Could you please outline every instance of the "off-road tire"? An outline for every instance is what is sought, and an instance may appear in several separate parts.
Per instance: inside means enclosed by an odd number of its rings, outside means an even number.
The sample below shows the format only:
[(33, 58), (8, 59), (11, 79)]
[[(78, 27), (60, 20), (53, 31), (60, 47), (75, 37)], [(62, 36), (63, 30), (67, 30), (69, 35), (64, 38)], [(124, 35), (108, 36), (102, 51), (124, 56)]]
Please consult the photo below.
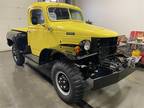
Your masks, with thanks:
[[(53, 65), (52, 72), (52, 77), (51, 75), (53, 83), (53, 84), (55, 88), (57, 93), (61, 99), (65, 102), (69, 104), (78, 103), (82, 100), (83, 96), (84, 88), (84, 81), (82, 76), (79, 70), (76, 66), (69, 63), (64, 62), (60, 62), (58, 61)], [(57, 79), (57, 74), (59, 73), (62, 72), (67, 78), (69, 82), (69, 93), (66, 95), (63, 94), (59, 88), (57, 83), (58, 83), (56, 79)]]
[(18, 66), (22, 66), (23, 65), (25, 61), (25, 57), (21, 54), (19, 50), (16, 46), (17, 45), (13, 45), (12, 48), (12, 55), (15, 62)]

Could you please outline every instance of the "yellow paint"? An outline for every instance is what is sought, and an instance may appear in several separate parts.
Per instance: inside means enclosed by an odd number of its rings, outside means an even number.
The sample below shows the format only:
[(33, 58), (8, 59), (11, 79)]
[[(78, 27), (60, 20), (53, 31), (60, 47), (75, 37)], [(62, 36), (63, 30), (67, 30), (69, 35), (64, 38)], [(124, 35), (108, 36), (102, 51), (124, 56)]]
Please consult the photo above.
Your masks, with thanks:
[(28, 31), (28, 27), (24, 27), (26, 28), (15, 28), (11, 30), (13, 30), (26, 32)]
[[(31, 46), (33, 54), (39, 56), (40, 52), (45, 48), (56, 49), (62, 52), (71, 52), (75, 49), (63, 47), (58, 46), (60, 45), (58, 44), (78, 44), (83, 40), (87, 40), (85, 39), (91, 40), (91, 37), (105, 38), (116, 37), (118, 36), (118, 33), (115, 32), (101, 27), (99, 27), (92, 25), (87, 24), (83, 21), (78, 21), (69, 19), (69, 20), (52, 21), (49, 19), (48, 12), (48, 8), (51, 7), (57, 7), (73, 9), (80, 11), (82, 10), (79, 7), (63, 3), (55, 3), (39, 2), (35, 2), (37, 3), (33, 3), (28, 9), (28, 28), (21, 28), (15, 29), (21, 31), (28, 32), (28, 44)], [(44, 19), (45, 20), (44, 24), (40, 25), (32, 25), (31, 21), (31, 17), (30, 12), (33, 9), (41, 9), (43, 13)], [(74, 32), (75, 34), (74, 36), (70, 36), (66, 35), (66, 32)]]

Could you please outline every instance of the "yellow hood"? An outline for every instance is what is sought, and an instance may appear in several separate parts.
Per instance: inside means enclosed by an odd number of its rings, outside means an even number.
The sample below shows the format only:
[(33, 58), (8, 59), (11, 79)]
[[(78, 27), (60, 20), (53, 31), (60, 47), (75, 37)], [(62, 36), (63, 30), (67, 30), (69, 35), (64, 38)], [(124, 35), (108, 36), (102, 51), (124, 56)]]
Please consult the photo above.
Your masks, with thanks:
[(53, 25), (54, 30), (56, 30), (66, 32), (74, 32), (75, 34), (75, 36), (84, 37), (93, 37), (104, 38), (113, 37), (117, 37), (118, 35), (119, 34), (111, 30), (96, 26), (84, 23), (85, 22), (75, 21), (63, 21), (61, 22), (54, 22)]

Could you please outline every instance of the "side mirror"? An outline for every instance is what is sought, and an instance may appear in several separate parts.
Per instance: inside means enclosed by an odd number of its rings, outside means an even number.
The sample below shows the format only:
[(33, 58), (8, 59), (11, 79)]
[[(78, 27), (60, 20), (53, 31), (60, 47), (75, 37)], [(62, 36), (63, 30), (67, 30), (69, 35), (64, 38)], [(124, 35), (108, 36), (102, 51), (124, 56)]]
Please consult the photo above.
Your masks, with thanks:
[(91, 24), (93, 23), (89, 20), (87, 20), (86, 22), (87, 24)]
[(37, 25), (38, 23), (38, 18), (36, 17), (32, 17), (32, 23), (33, 25)]

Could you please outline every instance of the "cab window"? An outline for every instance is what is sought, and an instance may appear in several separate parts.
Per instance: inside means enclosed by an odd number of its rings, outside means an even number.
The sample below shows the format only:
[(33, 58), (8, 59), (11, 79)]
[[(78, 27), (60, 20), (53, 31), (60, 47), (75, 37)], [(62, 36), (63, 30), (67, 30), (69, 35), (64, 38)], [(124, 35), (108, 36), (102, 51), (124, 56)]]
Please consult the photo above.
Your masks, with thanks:
[(31, 21), (33, 25), (42, 24), (44, 23), (44, 18), (42, 12), (42, 10), (40, 9), (33, 9), (31, 12)]
[(48, 9), (48, 14), (50, 19), (54, 21), (59, 20), (76, 20), (83, 21), (83, 17), (80, 11), (78, 10), (71, 9), (65, 8), (52, 7)]
[(48, 10), (49, 16), (51, 20), (61, 20), (70, 19), (69, 13), (67, 8), (49, 8)]

